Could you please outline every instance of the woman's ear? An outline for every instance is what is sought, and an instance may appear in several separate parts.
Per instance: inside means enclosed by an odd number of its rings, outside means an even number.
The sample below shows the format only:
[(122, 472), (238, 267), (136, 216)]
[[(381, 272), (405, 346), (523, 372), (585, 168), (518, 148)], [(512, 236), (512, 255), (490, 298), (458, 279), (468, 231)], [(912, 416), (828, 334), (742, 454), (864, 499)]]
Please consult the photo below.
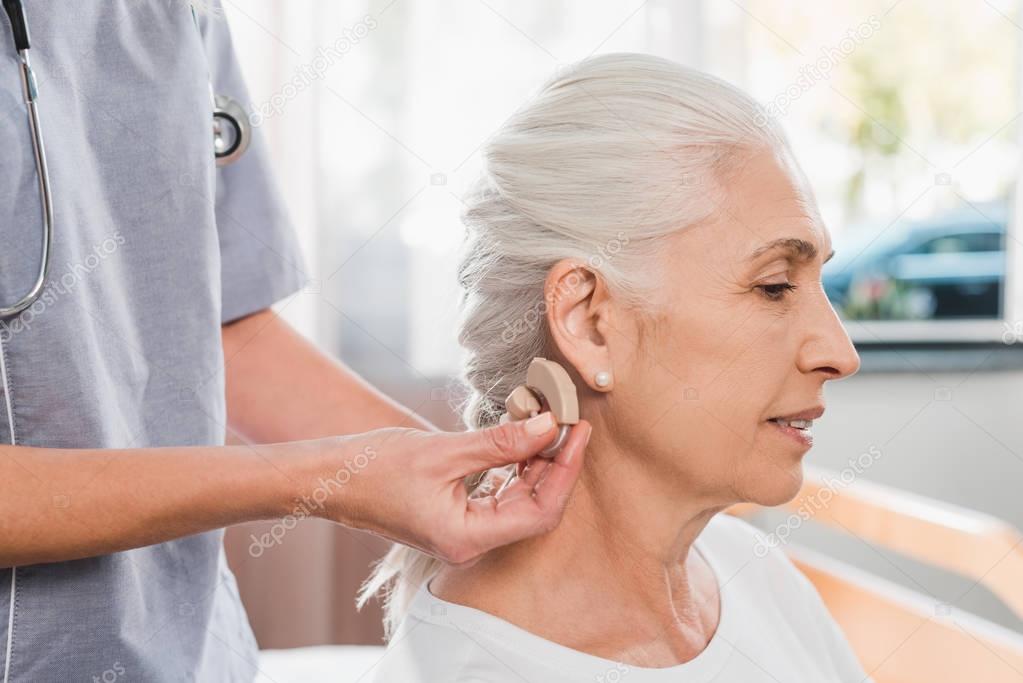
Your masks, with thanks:
[(545, 282), (544, 293), (547, 323), (553, 343), (563, 357), (592, 390), (602, 392), (611, 391), (614, 373), (611, 364), (608, 332), (611, 328), (612, 301), (609, 290), (600, 275), (585, 265), (573, 260), (566, 259), (556, 263), (549, 272)]

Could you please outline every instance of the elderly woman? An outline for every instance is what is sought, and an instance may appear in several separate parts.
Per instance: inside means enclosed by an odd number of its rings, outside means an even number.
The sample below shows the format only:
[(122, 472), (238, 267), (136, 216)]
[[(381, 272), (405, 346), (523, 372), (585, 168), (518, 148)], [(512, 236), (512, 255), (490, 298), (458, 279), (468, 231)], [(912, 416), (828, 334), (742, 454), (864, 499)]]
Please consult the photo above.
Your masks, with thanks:
[[(489, 552), (470, 566), (444, 566), (416, 550), (395, 546), (364, 587), (360, 602), (387, 586), (386, 625), (390, 642), (376, 681), (736, 681), (862, 681), (867, 678), (812, 585), (777, 548), (764, 554), (754, 527), (720, 512), (742, 500), (770, 506), (791, 500), (800, 489), (802, 460), (812, 445), (812, 423), (824, 413), (824, 383), (854, 374), (859, 359), (821, 286), (821, 269), (832, 253), (831, 239), (783, 133), (749, 96), (720, 80), (654, 56), (611, 54), (588, 59), (548, 82), (487, 144), (484, 175), (466, 200), (469, 238), (460, 276), (466, 295), (460, 339), (469, 354), (464, 378), (471, 390), (464, 417), (473, 429), (497, 423), (510, 390), (523, 383), (530, 360), (539, 355), (562, 364), (578, 388), (580, 414), (594, 427), (584, 467), (561, 524), (549, 533)], [(536, 460), (499, 497), (498, 505), (521, 495), (559, 464)], [(492, 472), (466, 482), (475, 492), (492, 491), (501, 474)]]

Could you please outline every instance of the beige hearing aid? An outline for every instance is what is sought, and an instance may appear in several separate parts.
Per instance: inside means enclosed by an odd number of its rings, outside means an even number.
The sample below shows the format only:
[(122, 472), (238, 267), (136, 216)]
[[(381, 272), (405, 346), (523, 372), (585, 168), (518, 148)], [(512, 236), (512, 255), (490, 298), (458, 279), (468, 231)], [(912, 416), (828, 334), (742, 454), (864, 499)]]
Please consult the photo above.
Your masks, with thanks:
[(577, 424), (579, 420), (576, 388), (566, 370), (559, 364), (541, 357), (536, 357), (531, 362), (527, 372), (526, 383), (515, 388), (506, 399), (505, 404), (507, 412), (501, 417), (501, 422), (523, 420), (549, 409), (559, 426), (558, 437), (547, 447), (537, 454), (542, 457), (553, 458), (565, 443), (571, 430), (571, 425)]

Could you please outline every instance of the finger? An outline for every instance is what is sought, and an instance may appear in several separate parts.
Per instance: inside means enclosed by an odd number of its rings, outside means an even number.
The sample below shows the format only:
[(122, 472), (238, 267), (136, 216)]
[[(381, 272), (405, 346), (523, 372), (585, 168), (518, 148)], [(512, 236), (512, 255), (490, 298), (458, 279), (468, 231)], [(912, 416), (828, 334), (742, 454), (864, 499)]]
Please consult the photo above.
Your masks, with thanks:
[(532, 496), (536, 485), (543, 479), (543, 474), (550, 466), (550, 460), (537, 456), (533, 456), (524, 463), (519, 463), (517, 467), (521, 470), (507, 485), (499, 487), (494, 495), (502, 504), (518, 496)]
[(556, 516), (559, 520), (577, 478), (582, 468), (584, 452), (593, 428), (582, 420), (572, 431), (567, 442), (544, 473), (542, 480), (537, 485), (535, 499), (545, 514)]
[(457, 478), (485, 469), (524, 461), (550, 444), (557, 435), (556, 423), (551, 412), (545, 412), (527, 420), (515, 421), (484, 429), (444, 435), (445, 439), (450, 440), (450, 446), (439, 451), (450, 453), (452, 462), (457, 464), (458, 471), (451, 473)]
[[(518, 464), (519, 476), (526, 486), (530, 495), (534, 495), (536, 487), (540, 486), (555, 460), (553, 459), (540, 456), (532, 456), (524, 462)], [(570, 456), (572, 452), (566, 452), (563, 447), (558, 453), (565, 453), (561, 456), (563, 461)]]
[(487, 498), (469, 501), (466, 517), (466, 542), (482, 552), (551, 530), (560, 522), (574, 484), (581, 472), (585, 447), (590, 435), (591, 427), (587, 422), (581, 421), (573, 429), (563, 449), (556, 459), (546, 467), (542, 484), (533, 496), (519, 494), (519, 490), (525, 490), (525, 484), (520, 481), (511, 484), (508, 490), (513, 493), (506, 499)]
[(541, 479), (544, 473), (551, 463), (550, 459), (537, 456), (533, 456), (526, 461), (524, 468), (520, 476), (521, 480), (528, 488), (531, 491)]
[(515, 478), (507, 487), (497, 486), (496, 490), (500, 493), (500, 500), (504, 501), (518, 495), (533, 495), (534, 489), (543, 479), (544, 475), (551, 465), (552, 459), (540, 456), (531, 456), (526, 461), (517, 463)]
[[(551, 468), (555, 460), (540, 456), (532, 456), (524, 462), (518, 464), (518, 478), (507, 487), (502, 495), (502, 500), (507, 500), (513, 495), (523, 494), (532, 496)], [(566, 453), (563, 448), (558, 452), (566, 454), (561, 456), (563, 460), (571, 456), (571, 452)]]

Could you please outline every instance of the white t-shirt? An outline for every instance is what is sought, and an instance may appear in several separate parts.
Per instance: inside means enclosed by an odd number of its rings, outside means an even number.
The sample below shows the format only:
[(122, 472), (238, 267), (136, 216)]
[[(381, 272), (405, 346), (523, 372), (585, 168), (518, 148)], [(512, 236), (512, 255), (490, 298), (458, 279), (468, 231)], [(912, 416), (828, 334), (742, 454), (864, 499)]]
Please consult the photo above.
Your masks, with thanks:
[(862, 682), (868, 679), (839, 628), (812, 585), (779, 548), (755, 555), (758, 532), (750, 524), (726, 514), (717, 514), (693, 544), (714, 571), (720, 588), (721, 612), (718, 628), (704, 651), (687, 663), (661, 668), (641, 667), (598, 657), (549, 641), (488, 613), (439, 599), (429, 592), (428, 581), (420, 588), (389, 644), (373, 678), (376, 683), (491, 683), (507, 681), (517, 683), (753, 683)]

